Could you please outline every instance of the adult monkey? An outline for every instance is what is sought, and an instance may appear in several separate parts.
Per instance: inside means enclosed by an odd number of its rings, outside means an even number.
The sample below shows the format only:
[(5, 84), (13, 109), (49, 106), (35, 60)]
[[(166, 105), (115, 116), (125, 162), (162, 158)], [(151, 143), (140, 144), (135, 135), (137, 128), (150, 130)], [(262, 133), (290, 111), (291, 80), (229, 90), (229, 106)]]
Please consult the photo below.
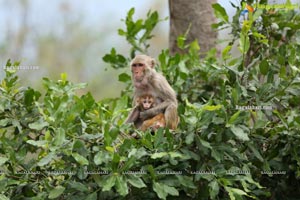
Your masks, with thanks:
[(161, 99), (163, 101), (156, 106), (143, 112), (139, 112), (135, 104), (134, 108), (127, 118), (126, 123), (130, 123), (134, 122), (135, 125), (138, 129), (146, 119), (154, 117), (160, 113), (164, 113), (166, 122), (166, 127), (175, 130), (178, 124), (178, 120), (177, 107), (178, 105), (175, 92), (169, 84), (164, 76), (159, 73), (154, 69), (155, 65), (155, 60), (147, 55), (137, 55), (131, 62), (130, 67), (131, 67), (133, 86), (134, 84), (134, 98), (133, 102), (136, 103), (137, 98), (146, 94), (150, 94), (155, 98)]

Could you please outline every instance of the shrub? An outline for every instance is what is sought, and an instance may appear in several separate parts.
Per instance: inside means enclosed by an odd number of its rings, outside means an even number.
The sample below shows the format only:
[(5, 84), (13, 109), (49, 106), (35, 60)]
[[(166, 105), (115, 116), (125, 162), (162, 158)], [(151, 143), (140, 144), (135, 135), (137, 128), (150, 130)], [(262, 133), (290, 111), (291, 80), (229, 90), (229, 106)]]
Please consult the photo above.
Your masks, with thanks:
[[(295, 199), (298, 195), (300, 169), (299, 158), (300, 90), (299, 67), (300, 57), (296, 54), (300, 51), (299, 30), (299, 14), (292, 11), (259, 11), (239, 28), (238, 21), (228, 22), (226, 12), (216, 3), (214, 8), (221, 21), (215, 27), (232, 25), (232, 41), (223, 49), (221, 59), (217, 60), (216, 50), (211, 50), (205, 59), (199, 59), (199, 47), (196, 41), (190, 44), (184, 44), (184, 35), (178, 38), (178, 46), (189, 49), (187, 54), (170, 56), (168, 50), (163, 50), (158, 57), (160, 69), (178, 94), (179, 103), (180, 127), (176, 132), (171, 132), (167, 129), (160, 129), (154, 134), (136, 131), (140, 135), (140, 139), (132, 139), (129, 134), (133, 127), (123, 124), (131, 104), (131, 86), (129, 74), (120, 74), (119, 80), (129, 85), (119, 99), (108, 99), (97, 102), (90, 93), (80, 96), (76, 95), (76, 90), (83, 88), (86, 84), (75, 84), (68, 81), (64, 73), (58, 81), (43, 79), (44, 93), (33, 89), (18, 87), (18, 78), (14, 69), (5, 69), (6, 77), (2, 80), (0, 88), (0, 171), (0, 199), (167, 199)], [(132, 46), (129, 56), (121, 55), (114, 49), (102, 59), (116, 68), (127, 67), (129, 60), (138, 52), (146, 53), (152, 30), (160, 20), (157, 12), (149, 12), (146, 19), (133, 20), (134, 9), (130, 9), (126, 19), (126, 30), (119, 30), (119, 34), (125, 37)], [(241, 57), (232, 58), (230, 51), (236, 39), (240, 44)], [(19, 63), (12, 63), (8, 61), (6, 65), (17, 67)], [(263, 23), (258, 24), (256, 20), (260, 14)], [(279, 37), (284, 33), (285, 38)]]

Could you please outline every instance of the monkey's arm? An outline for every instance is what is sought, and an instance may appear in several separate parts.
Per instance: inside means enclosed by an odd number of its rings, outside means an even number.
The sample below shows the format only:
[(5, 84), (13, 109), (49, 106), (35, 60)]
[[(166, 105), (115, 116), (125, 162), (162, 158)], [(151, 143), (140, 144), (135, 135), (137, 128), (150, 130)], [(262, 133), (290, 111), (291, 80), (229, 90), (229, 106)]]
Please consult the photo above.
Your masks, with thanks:
[(169, 100), (165, 101), (159, 104), (152, 108), (145, 111), (139, 113), (139, 117), (143, 120), (153, 117), (161, 113), (164, 113), (167, 107), (171, 105), (172, 103), (172, 101), (167, 101)]
[(130, 113), (128, 117), (125, 122), (126, 123), (131, 123), (137, 121), (138, 118), (140, 114), (139, 107), (137, 106), (136, 105)]
[(150, 109), (143, 112), (140, 112), (140, 118), (144, 120), (159, 114), (160, 113), (164, 113), (167, 108), (169, 107), (173, 107), (177, 108), (177, 103), (176, 94), (172, 87), (169, 84), (165, 78), (165, 77), (160, 74), (155, 74), (152, 78), (151, 82), (150, 82), (158, 98), (160, 98), (163, 102)]

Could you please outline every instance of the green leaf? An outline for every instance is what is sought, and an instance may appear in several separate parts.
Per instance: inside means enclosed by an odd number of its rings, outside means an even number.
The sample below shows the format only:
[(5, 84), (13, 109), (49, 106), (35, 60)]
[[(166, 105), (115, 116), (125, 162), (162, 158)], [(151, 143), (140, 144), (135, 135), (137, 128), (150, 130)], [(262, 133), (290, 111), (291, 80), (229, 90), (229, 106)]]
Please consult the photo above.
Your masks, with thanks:
[(116, 181), (116, 176), (114, 175), (110, 175), (108, 179), (103, 181), (103, 186), (102, 191), (110, 191), (113, 186), (115, 185)]
[(193, 179), (194, 178), (183, 175), (176, 175), (177, 178), (181, 185), (185, 186), (185, 187), (193, 189), (197, 189), (197, 188), (194, 183), (193, 180)]
[(87, 159), (81, 155), (77, 153), (73, 153), (72, 155), (75, 160), (81, 165), (88, 165), (89, 163)]
[(2, 166), (5, 162), (9, 160), (8, 158), (4, 157), (0, 157), (0, 166)]
[(195, 40), (194, 41), (190, 43), (190, 51), (198, 52), (200, 49), (200, 47), (197, 39)]
[[(233, 115), (231, 116), (228, 122), (228, 125), (234, 124), (237, 120), (241, 111), (240, 110), (238, 111)], [(227, 124), (226, 127), (228, 127)]]
[(75, 139), (72, 147), (72, 151), (77, 151), (77, 152), (85, 149), (85, 143), (81, 140), (76, 139), (76, 141)]
[(225, 60), (226, 60), (231, 57), (229, 53), (232, 48), (232, 45), (229, 45), (225, 47), (222, 52), (222, 59)]
[(184, 49), (184, 45), (186, 40), (186, 37), (183, 35), (179, 35), (177, 38), (177, 46), (182, 49)]
[(222, 108), (222, 105), (214, 105), (216, 106), (212, 105), (214, 106), (206, 105), (203, 107), (203, 110), (212, 111), (218, 110)]
[(215, 180), (211, 182), (210, 182), (208, 186), (209, 186), (209, 190), (210, 198), (212, 199), (216, 199), (216, 197), (218, 194), (220, 189), (217, 181)]
[(245, 133), (243, 129), (241, 127), (233, 125), (233, 126), (230, 127), (230, 129), (235, 136), (239, 139), (243, 141), (249, 141), (249, 137), (248, 137), (247, 133)]
[(263, 157), (261, 155), (257, 149), (258, 148), (255, 148), (253, 144), (249, 143), (247, 144), (248, 146), (251, 150), (257, 159), (258, 158), (262, 163), (264, 161)]
[(299, 67), (297, 67), (293, 65), (291, 65), (290, 68), (292, 69), (294, 77), (297, 73), (300, 73), (300, 71)]
[(119, 79), (117, 79), (121, 82), (127, 82), (131, 81), (131, 76), (126, 73), (123, 73), (119, 75)]
[(100, 151), (95, 155), (94, 159), (94, 163), (97, 165), (101, 165), (106, 159), (107, 161), (106, 157), (106, 153), (102, 151)]
[[(253, 197), (249, 195), (245, 192), (244, 191), (237, 188), (225, 187), (225, 189), (228, 193), (230, 197), (231, 200), (235, 200), (236, 199), (235, 196), (237, 195), (238, 197), (245, 196)], [(242, 198), (237, 198), (240, 199)]]
[(122, 196), (126, 196), (128, 193), (128, 186), (126, 181), (125, 181), (123, 176), (117, 176), (116, 179), (116, 188), (118, 193)]
[(97, 192), (95, 192), (93, 193), (88, 195), (85, 199), (86, 200), (97, 200)]
[(180, 62), (178, 65), (180, 70), (180, 74), (181, 78), (185, 80), (188, 76), (189, 71), (186, 67), (186, 64), (184, 62)]
[(2, 194), (0, 194), (0, 200), (11, 200), (9, 198)]
[(168, 155), (172, 158), (180, 158), (184, 157), (183, 154), (176, 152), (169, 152)]
[(185, 143), (189, 145), (190, 144), (194, 141), (194, 136), (196, 135), (192, 132), (193, 133), (190, 133), (186, 136), (185, 141)]
[(62, 128), (58, 128), (56, 132), (55, 132), (56, 134), (54, 138), (54, 142), (55, 146), (60, 146), (64, 143), (65, 137), (65, 130)]
[(125, 36), (126, 35), (126, 31), (125, 31), (122, 29), (118, 29), (118, 34), (121, 36)]
[(4, 119), (0, 120), (0, 126), (3, 126), (4, 127), (8, 125), (11, 121), (10, 119)]
[(61, 80), (65, 83), (67, 80), (67, 75), (68, 74), (64, 73), (59, 74), (61, 75)]
[(132, 17), (135, 12), (135, 8), (133, 7), (128, 11), (127, 18), (132, 19)]
[(209, 142), (206, 141), (200, 138), (199, 137), (200, 142), (203, 146), (207, 148), (212, 149), (212, 148)]
[(52, 190), (50, 192), (48, 197), (50, 198), (48, 199), (53, 199), (58, 198), (62, 193), (63, 195), (63, 193), (65, 189), (66, 188), (62, 186), (58, 186), (56, 187)]
[(72, 182), (74, 181), (68, 183), (71, 189), (72, 188), (78, 190), (76, 191), (85, 192), (89, 192), (89, 190), (87, 186), (79, 182)]
[(30, 129), (38, 130), (39, 131), (43, 129), (45, 127), (49, 125), (48, 122), (44, 121), (41, 117), (39, 120), (35, 122), (28, 125)]
[(35, 100), (39, 100), (37, 99), (42, 95), (39, 92), (35, 91), (31, 88), (29, 88), (25, 91), (24, 98), (24, 103), (27, 107), (31, 105), (32, 105)]
[(45, 147), (45, 146), (47, 143), (47, 141), (43, 140), (38, 141), (32, 140), (28, 140), (25, 142), (34, 146), (41, 147)]
[(37, 164), (38, 166), (42, 166), (46, 165), (52, 161), (52, 159), (56, 158), (56, 155), (52, 152), (50, 153), (39, 161)]
[(250, 47), (250, 43), (249, 36), (245, 33), (246, 34), (242, 33), (240, 35), (239, 45), (239, 49), (241, 52), (241, 53), (245, 54), (247, 51), (248, 53), (248, 51)]
[(267, 60), (265, 58), (264, 61), (263, 59), (259, 65), (260, 71), (263, 75), (266, 75), (268, 73), (269, 69), (269, 64)]
[(161, 146), (162, 143), (163, 145), (164, 136), (163, 129), (159, 129), (156, 133), (154, 137), (154, 148), (158, 148), (157, 149)]
[(136, 158), (137, 157), (131, 156), (120, 170), (121, 171), (125, 171), (129, 169), (135, 164)]
[(119, 134), (120, 132), (120, 130), (116, 127), (112, 127), (109, 132), (109, 134), (112, 140), (115, 140)]
[(142, 188), (147, 186), (145, 185), (141, 178), (137, 177), (134, 175), (130, 175), (128, 179), (127, 180), (131, 185), (137, 188)]
[(109, 146), (106, 146), (105, 149), (109, 152), (114, 153), (114, 151), (115, 151), (113, 147)]
[(146, 148), (142, 147), (138, 149), (136, 149), (134, 148), (130, 150), (129, 154), (128, 152), (128, 157), (134, 156), (136, 159), (139, 159), (149, 154), (148, 153), (145, 149)]
[(219, 163), (221, 160), (221, 156), (219, 152), (217, 150), (213, 149), (212, 148), (211, 154), (213, 158), (215, 158)]
[(178, 190), (174, 187), (169, 186), (165, 184), (161, 183), (154, 182), (153, 185), (153, 190), (155, 191), (159, 198), (164, 199), (166, 199), (167, 195), (169, 194), (173, 196), (179, 196), (179, 194)]
[(238, 89), (234, 88), (232, 88), (232, 98), (234, 102), (235, 106), (238, 102), (239, 98), (239, 94)]
[(179, 194), (178, 190), (174, 187), (173, 187), (163, 184), (163, 187), (165, 191), (169, 194), (173, 196), (179, 196)]
[(160, 183), (154, 182), (153, 185), (153, 189), (156, 193), (160, 199), (164, 199), (165, 200), (168, 194), (167, 193), (164, 189)]
[(212, 5), (212, 6), (214, 10), (215, 16), (219, 19), (228, 23), (229, 22), (227, 13), (226, 12), (226, 11), (220, 4), (216, 3)]
[(151, 158), (154, 159), (161, 158), (168, 155), (168, 153), (166, 152), (158, 152), (160, 153), (155, 153), (151, 155)]

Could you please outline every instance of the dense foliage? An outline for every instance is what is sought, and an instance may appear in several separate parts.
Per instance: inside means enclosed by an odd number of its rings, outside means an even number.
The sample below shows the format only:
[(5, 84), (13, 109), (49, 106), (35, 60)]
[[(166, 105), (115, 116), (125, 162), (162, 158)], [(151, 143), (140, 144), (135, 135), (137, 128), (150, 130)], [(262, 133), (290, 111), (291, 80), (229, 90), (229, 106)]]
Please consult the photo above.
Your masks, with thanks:
[[(222, 50), (221, 58), (217, 59), (217, 50), (211, 50), (203, 60), (199, 58), (199, 47), (196, 41), (190, 44), (185, 44), (183, 35), (178, 38), (178, 47), (190, 49), (188, 54), (170, 56), (168, 50), (163, 50), (157, 59), (159, 68), (177, 92), (179, 101), (180, 127), (175, 133), (161, 128), (154, 134), (136, 131), (140, 138), (136, 139), (129, 137), (133, 127), (123, 124), (131, 105), (132, 88), (129, 74), (121, 74), (118, 79), (127, 84), (127, 88), (119, 99), (109, 99), (96, 102), (90, 93), (80, 96), (76, 96), (76, 90), (84, 88), (86, 84), (74, 84), (68, 81), (65, 74), (61, 74), (61, 80), (55, 81), (44, 78), (42, 83), (46, 91), (40, 92), (30, 88), (19, 87), (15, 68), (20, 64), (8, 61), (6, 65), (6, 77), (1, 81), (0, 92), (0, 199), (159, 199), (295, 199), (300, 196), (300, 108), (300, 69), (300, 33), (299, 14), (291, 10), (258, 10), (240, 27), (238, 22), (239, 8), (233, 22), (229, 22), (227, 14), (220, 5), (214, 4), (214, 10), (220, 21), (215, 28), (232, 27), (232, 41)], [(152, 30), (160, 20), (157, 12), (149, 12), (146, 19), (133, 20), (134, 9), (131, 9), (125, 19), (126, 29), (118, 31), (132, 46), (129, 56), (119, 55), (114, 48), (102, 59), (116, 68), (128, 67), (128, 61), (138, 52), (147, 53)], [(233, 58), (230, 51), (238, 40), (241, 56)], [(259, 15), (262, 20), (257, 24)]]

